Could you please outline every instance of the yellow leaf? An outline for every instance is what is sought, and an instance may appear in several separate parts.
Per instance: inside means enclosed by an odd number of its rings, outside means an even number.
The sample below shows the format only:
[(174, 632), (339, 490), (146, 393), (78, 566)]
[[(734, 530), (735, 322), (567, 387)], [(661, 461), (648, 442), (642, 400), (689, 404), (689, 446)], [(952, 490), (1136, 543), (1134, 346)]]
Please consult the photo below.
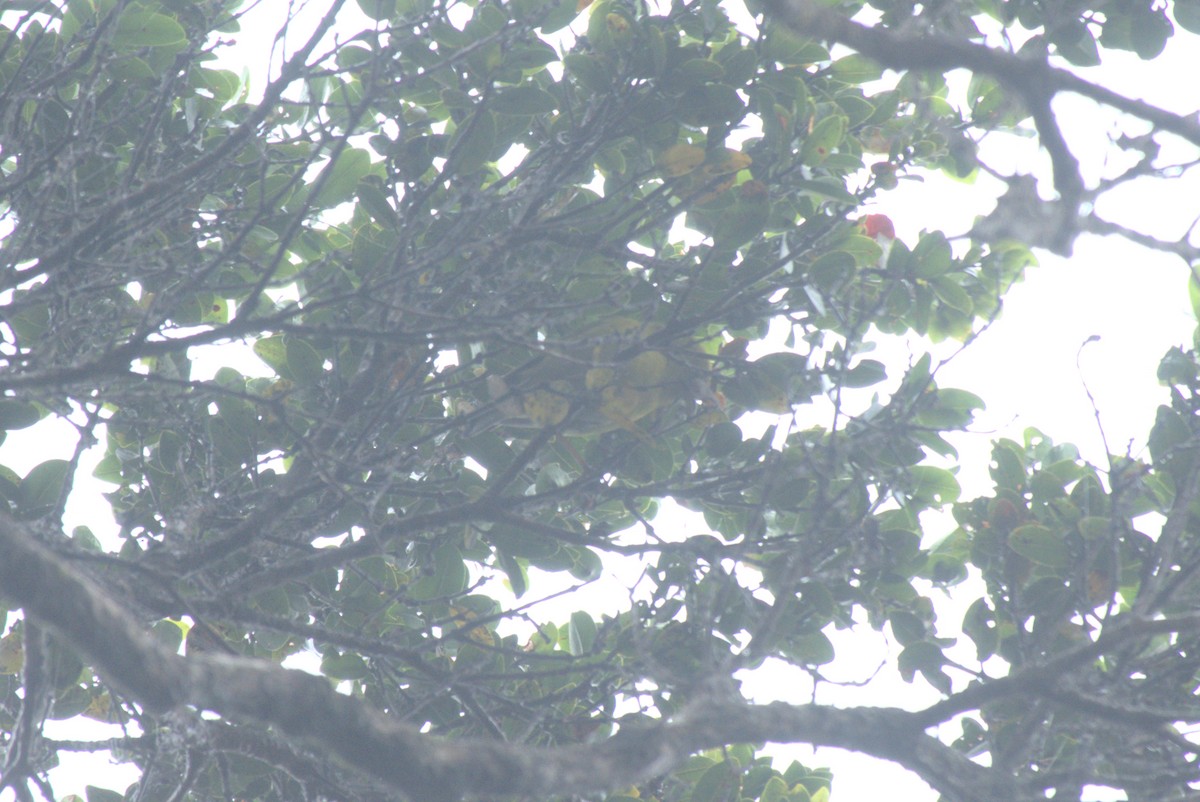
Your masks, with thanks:
[(708, 176), (712, 177), (731, 174), (747, 168), (752, 164), (752, 159), (748, 155), (731, 149), (725, 148), (717, 153), (704, 164), (704, 173)]
[(678, 177), (689, 174), (705, 162), (706, 156), (704, 149), (693, 145), (683, 144), (677, 144), (668, 148), (659, 155), (657, 161), (668, 177)]
[(489, 376), (486, 386), (499, 414), (516, 425), (554, 426), (567, 421), (569, 434), (599, 434), (619, 428), (632, 429), (639, 420), (678, 400), (707, 397), (696, 390), (708, 368), (687, 357), (700, 355), (694, 346), (673, 348), (647, 346), (646, 340), (663, 329), (659, 324), (619, 317), (604, 320), (583, 332), (592, 350), (574, 349), (555, 353), (551, 351), (532, 363), (503, 377)]
[[(486, 646), (496, 646), (496, 638), (493, 632), (484, 625), (469, 628), (466, 633), (467, 638), (476, 643)], [(452, 606), (451, 613), (462, 620), (464, 628), (480, 616), (474, 611), (464, 607)]]
[(112, 706), (112, 700), (110, 694), (106, 692), (94, 697), (93, 697), (88, 705), (82, 712), (84, 716), (100, 722), (113, 722), (117, 718), (113, 715)]
[(19, 632), (11, 632), (0, 640), (0, 674), (18, 674), (22, 668), (24, 655), (22, 639)]
[[(732, 188), (736, 180), (732, 175), (716, 183), (706, 180), (697, 182), (692, 179), (693, 185), (698, 184), (699, 188), (692, 188), (692, 192), (681, 191), (680, 196), (694, 206), (701, 206), (714, 200)], [(707, 191), (697, 194), (700, 188), (710, 187)]]
[(570, 389), (569, 384), (562, 382), (552, 382), (550, 388), (534, 390), (522, 396), (522, 405), (524, 413), (536, 427), (552, 426), (562, 422), (570, 411)]

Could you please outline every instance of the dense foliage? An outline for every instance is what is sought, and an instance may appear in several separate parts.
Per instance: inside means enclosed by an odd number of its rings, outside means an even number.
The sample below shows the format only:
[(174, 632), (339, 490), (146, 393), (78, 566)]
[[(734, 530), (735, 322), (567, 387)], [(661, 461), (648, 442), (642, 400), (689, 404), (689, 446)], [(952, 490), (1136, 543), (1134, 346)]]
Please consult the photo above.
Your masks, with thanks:
[[(1043, 246), (1066, 253), (1078, 232), (1101, 229), (1093, 201), (1125, 177), (1086, 187), (1048, 105), (1058, 91), (1081, 92), (1197, 146), (1196, 122), (1113, 95), (1065, 70), (1097, 64), (1113, 48), (1155, 58), (1178, 26), (1200, 30), (1200, 3), (1020, 2), (757, 2), (731, 22), (730, 4), (551, 1), (333, 0), (274, 40), (275, 70), (264, 87), (216, 60), (240, 26), (238, 0), (45, 0), (7, 3), (0, 18), (0, 390), (0, 430), (70, 420), (77, 444), (20, 473), (0, 464), (0, 593), (10, 605), (0, 649), (0, 727), (7, 749), (3, 785), (32, 800), (67, 750), (106, 750), (143, 772), (135, 787), (89, 791), (97, 800), (455, 799), (462, 795), (673, 800), (827, 800), (828, 771), (773, 764), (756, 751), (768, 739), (840, 746), (899, 761), (952, 800), (1079, 799), (1090, 784), (1124, 789), (1130, 799), (1180, 799), (1200, 776), (1187, 728), (1199, 721), (1195, 566), (1200, 565), (1196, 352), (1173, 349), (1159, 375), (1172, 388), (1142, 459), (1120, 454), (1098, 467), (1037, 431), (994, 445), (990, 496), (961, 501), (950, 433), (965, 429), (983, 400), (937, 382), (938, 361), (925, 354), (902, 366), (870, 358), (875, 343), (895, 335), (970, 342)], [(903, 243), (869, 203), (921, 169), (971, 179), (982, 134), (1031, 130), (1051, 156), (1056, 201), (1039, 201), (1019, 175), (994, 215), (954, 242), (935, 230)], [(895, 671), (943, 697), (921, 713), (744, 703), (734, 674), (775, 661), (819, 675), (836, 656), (832, 631), (884, 631), (901, 647)], [(67, 505), (94, 491), (97, 479), (120, 531), (63, 526)], [(110, 738), (85, 744), (47, 738), (44, 722), (81, 716), (112, 724)], [(922, 537), (922, 514), (951, 506), (958, 528), (937, 546)], [(1164, 174), (1153, 137), (1140, 137), (1130, 177)], [(949, 589), (963, 600), (962, 620), (938, 620), (931, 597)], [(956, 632), (978, 657), (972, 668), (947, 657)], [(925, 731), (955, 720), (962, 738), (944, 746)], [(594, 582), (608, 589), (603, 610), (575, 599)], [(91, 448), (105, 452), (91, 480), (80, 467)], [(1192, 245), (1158, 243), (1192, 261)], [(946, 73), (972, 71), (956, 90)]]

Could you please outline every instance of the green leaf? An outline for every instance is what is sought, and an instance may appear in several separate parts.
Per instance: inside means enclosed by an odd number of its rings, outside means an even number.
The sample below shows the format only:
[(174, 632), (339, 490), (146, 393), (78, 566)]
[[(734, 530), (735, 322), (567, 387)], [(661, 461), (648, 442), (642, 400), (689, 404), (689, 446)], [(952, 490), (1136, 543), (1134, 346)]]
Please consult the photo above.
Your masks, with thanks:
[(1165, 468), (1171, 465), (1175, 457), (1184, 450), (1192, 439), (1191, 431), (1186, 418), (1168, 406), (1162, 404), (1157, 410), (1155, 422), (1148, 439), (1148, 445), (1153, 463), (1157, 468)]
[(807, 272), (813, 282), (827, 287), (836, 285), (853, 274), (858, 266), (856, 261), (852, 255), (840, 250), (833, 250), (823, 254), (813, 261)]
[(603, 563), (599, 555), (587, 548), (571, 547), (570, 551), (572, 555), (572, 564), (569, 571), (572, 576), (581, 581), (588, 582), (593, 581), (601, 576), (603, 572)]
[(1190, 32), (1200, 34), (1200, 0), (1175, 0), (1173, 10), (1175, 22), (1181, 27)]
[(875, 113), (875, 106), (869, 101), (854, 94), (846, 94), (836, 98), (837, 105), (846, 115), (850, 128), (852, 129), (862, 124), (871, 118)]
[(183, 640), (185, 628), (182, 622), (171, 619), (163, 619), (154, 623), (151, 628), (152, 635), (158, 643), (173, 652), (177, 651)]
[(558, 106), (558, 102), (552, 94), (533, 84), (529, 83), (515, 87), (507, 88), (497, 92), (494, 102), (489, 106), (497, 113), (507, 115), (531, 115), (549, 113), (553, 112)]
[(957, 499), (961, 492), (960, 486), (953, 473), (948, 470), (932, 466), (919, 465), (909, 469), (914, 485), (911, 492), (914, 499), (941, 504), (951, 503)]
[(769, 59), (785, 64), (804, 65), (827, 61), (829, 57), (829, 51), (814, 40), (803, 38), (783, 25), (773, 25), (768, 28), (766, 40), (766, 54)]
[[(758, 68), (758, 60), (757, 55), (752, 49), (729, 44), (716, 55), (724, 70), (724, 80), (731, 85), (740, 86), (751, 80)], [(662, 34), (655, 29), (651, 29), (655, 35), (655, 41), (662, 47)]]
[(516, 598), (521, 598), (528, 589), (528, 576), (524, 568), (518, 560), (502, 550), (496, 550), (497, 563), (506, 576), (511, 590)]
[(898, 668), (901, 675), (907, 682), (912, 682), (918, 672), (933, 686), (945, 693), (949, 693), (951, 689), (951, 680), (941, 668), (945, 663), (945, 657), (939, 648), (931, 643), (922, 641), (908, 646), (898, 656)]
[(356, 148), (346, 148), (325, 168), (318, 180), (320, 188), (311, 199), (311, 203), (318, 208), (326, 208), (352, 199), (360, 181), (371, 169), (371, 159), (367, 151)]
[(846, 118), (839, 115), (833, 115), (824, 118), (819, 121), (805, 140), (801, 149), (799, 159), (804, 165), (818, 165), (825, 161), (843, 140), (846, 130)]
[(674, 772), (674, 776), (685, 782), (694, 783), (698, 781), (712, 766), (717, 765), (717, 761), (705, 755), (694, 755), (686, 760), (682, 767)]
[(309, 343), (296, 337), (284, 336), (286, 363), (286, 370), (281, 376), (302, 385), (311, 385), (317, 383), (324, 374), (324, 359)]
[(904, 611), (897, 611), (888, 618), (894, 636), (900, 645), (905, 646), (923, 640), (927, 632), (927, 628), (923, 620), (914, 614)]
[(812, 666), (826, 665), (834, 660), (836, 655), (833, 644), (823, 632), (818, 630), (787, 637), (781, 649), (789, 660), (803, 665)]
[(945, 235), (940, 232), (924, 234), (912, 252), (912, 256), (916, 263), (914, 274), (919, 278), (931, 279), (948, 273), (953, 267), (951, 247)]
[(452, 51), (469, 45), (473, 42), (471, 35), (448, 23), (439, 21), (432, 24), (429, 28), (429, 36), (442, 47)]
[(706, 453), (709, 457), (720, 458), (725, 457), (742, 444), (743, 440), (742, 430), (734, 423), (725, 421), (713, 425), (707, 429), (702, 442)]
[(1133, 49), (1142, 59), (1147, 60), (1155, 58), (1164, 50), (1167, 41), (1174, 32), (1173, 27), (1164, 10), (1160, 9), (1154, 9), (1137, 15), (1133, 20), (1132, 35)]
[(10, 431), (26, 428), (41, 420), (43, 413), (37, 405), (30, 402), (21, 402), (8, 399), (0, 399), (0, 431)]
[(861, 388), (868, 387), (883, 381), (887, 378), (886, 366), (882, 363), (872, 359), (864, 359), (844, 374), (842, 382), (844, 387)]
[(450, 140), (449, 147), (449, 159), (444, 171), (450, 174), (461, 174), (474, 172), (486, 164), (493, 148), (497, 131), (496, 121), (492, 113), (479, 108), (473, 116), (456, 129)]
[(976, 600), (967, 610), (963, 619), (963, 631), (975, 644), (978, 660), (983, 661), (993, 655), (999, 644), (999, 630), (995, 615), (989, 606), (987, 600), (982, 598)]
[(210, 91), (213, 96), (213, 100), (219, 105), (223, 105), (236, 96), (243, 88), (243, 84), (238, 74), (230, 70), (216, 69), (199, 70), (197, 78), (199, 84)]
[(374, 55), (372, 49), (363, 45), (349, 44), (337, 49), (336, 62), (341, 69), (352, 70), (369, 64)]
[(788, 799), (788, 784), (780, 776), (773, 776), (767, 780), (759, 797), (759, 802), (784, 802)]
[(20, 497), (19, 507), (24, 516), (32, 518), (45, 514), (55, 509), (62, 495), (71, 470), (71, 465), (67, 460), (54, 459), (43, 462), (31, 469), (21, 482), (19, 487)]
[(815, 179), (811, 180), (799, 179), (789, 183), (791, 189), (809, 194), (820, 199), (829, 199), (849, 205), (857, 205), (859, 201), (854, 195), (847, 190), (843, 184), (832, 179)]
[(410, 586), (409, 595), (418, 600), (444, 599), (458, 595), (465, 590), (469, 577), (467, 568), (460, 552), (454, 545), (447, 543), (438, 548), (434, 553), (433, 565), (429, 567), (429, 573)]
[(744, 102), (736, 89), (727, 85), (714, 83), (701, 86), (688, 91), (684, 96), (680, 104), (683, 119), (703, 125), (708, 125), (735, 121), (744, 116), (746, 109)]
[(1200, 321), (1200, 274), (1200, 264), (1192, 267), (1192, 271), (1188, 281), (1188, 296), (1193, 314), (1197, 321)]
[(356, 194), (360, 203), (370, 217), (382, 226), (389, 227), (394, 226), (397, 221), (397, 214), (388, 201), (388, 197), (377, 178), (369, 175), (357, 183)]
[(935, 295), (945, 305), (964, 314), (969, 314), (974, 310), (974, 305), (968, 293), (950, 276), (941, 276), (930, 281)]
[(1094, 36), (1088, 26), (1078, 20), (1074, 25), (1066, 26), (1053, 40), (1058, 53), (1076, 66), (1087, 67), (1099, 65), (1101, 61), (1100, 53)]
[(779, 414), (790, 413), (793, 404), (800, 403), (811, 397), (810, 385), (815, 387), (810, 380), (806, 357), (792, 352), (778, 352), (765, 355), (752, 362), (739, 365), (736, 380), (723, 384), (723, 390), (729, 400), (748, 409), (754, 409)]
[(285, 341), (283, 335), (274, 335), (256, 341), (252, 347), (253, 352), (278, 375), (282, 376), (287, 370), (287, 357)]
[(670, 91), (680, 91), (709, 82), (718, 81), (724, 76), (724, 70), (720, 64), (713, 60), (701, 58), (694, 58), (684, 61), (677, 66), (667, 75), (667, 84)]
[(579, 611), (572, 613), (568, 629), (569, 652), (574, 656), (578, 656), (590, 653), (594, 645), (597, 632), (597, 628), (593, 618), (585, 612)]
[(396, 0), (355, 0), (361, 11), (369, 18), (376, 21), (383, 22), (389, 20), (396, 12)]
[(543, 0), (535, 0), (531, 4), (542, 16), (540, 20), (539, 29), (544, 34), (550, 34), (554, 33), (570, 24), (579, 14), (577, 6), (577, 0), (553, 0), (549, 4)]
[(726, 758), (740, 768), (749, 768), (754, 762), (754, 757), (755, 751), (753, 746), (746, 744), (737, 744), (726, 747), (725, 751)]
[(968, 424), (972, 419), (974, 410), (983, 408), (983, 400), (972, 393), (962, 390), (949, 388), (936, 390), (928, 407), (920, 409), (915, 420), (923, 426), (934, 427), (943, 430), (960, 428)]
[(996, 482), (998, 487), (1010, 489), (1016, 491), (1022, 490), (1026, 479), (1024, 452), (1017, 444), (1010, 440), (1004, 439), (994, 444), (992, 452), (992, 460), (994, 464), (990, 470), (991, 477)]
[(830, 65), (830, 69), (835, 77), (849, 84), (858, 85), (879, 79), (882, 75), (882, 69), (877, 62), (858, 54), (851, 54), (835, 61)]
[(504, 66), (538, 72), (547, 65), (559, 61), (559, 55), (555, 49), (541, 40), (530, 42), (515, 43), (511, 48), (505, 51), (504, 60)]
[(102, 553), (103, 549), (102, 544), (88, 526), (77, 526), (72, 530), (71, 539), (74, 544), (86, 551), (97, 553)]
[(131, 11), (123, 14), (117, 22), (114, 43), (118, 45), (132, 48), (139, 47), (175, 47), (180, 48), (187, 43), (186, 33), (183, 27), (173, 19), (165, 15), (149, 12)]
[(609, 61), (598, 56), (584, 54), (570, 53), (562, 59), (568, 73), (585, 88), (595, 93), (602, 93), (607, 91), (611, 88), (614, 76), (614, 72)]
[(726, 761), (712, 766), (701, 775), (692, 791), (691, 802), (736, 802), (740, 799), (741, 781), (741, 774), (737, 767)]
[(856, 263), (863, 267), (872, 267), (880, 264), (883, 253), (882, 247), (875, 239), (858, 234), (852, 234), (838, 241), (834, 246), (839, 252), (848, 253), (855, 258)]
[(85, 793), (87, 802), (124, 802), (125, 796), (114, 791), (89, 785), (85, 787)]
[(1094, 516), (1089, 516), (1080, 519), (1076, 525), (1082, 537), (1093, 546), (1105, 544), (1114, 533), (1113, 523), (1108, 517)]
[(1026, 524), (1015, 529), (1009, 534), (1008, 545), (1016, 553), (1037, 564), (1053, 568), (1065, 568), (1072, 564), (1073, 558), (1063, 533), (1038, 524)]
[(327, 655), (322, 659), (320, 667), (321, 673), (332, 679), (340, 681), (361, 679), (369, 674), (369, 669), (365, 661), (361, 656), (351, 653), (341, 654), (332, 653)]
[(968, 391), (954, 388), (939, 388), (936, 392), (937, 403), (940, 407), (968, 412), (985, 408), (985, 403), (979, 396)]

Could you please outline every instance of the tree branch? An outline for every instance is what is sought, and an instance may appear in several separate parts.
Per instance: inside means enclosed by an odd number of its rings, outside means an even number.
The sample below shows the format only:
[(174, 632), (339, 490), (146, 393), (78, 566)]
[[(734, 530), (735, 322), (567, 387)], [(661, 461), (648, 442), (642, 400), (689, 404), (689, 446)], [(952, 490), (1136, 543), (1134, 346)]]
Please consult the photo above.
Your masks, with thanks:
[(466, 796), (543, 795), (610, 789), (649, 779), (670, 771), (699, 749), (737, 743), (762, 741), (803, 742), (847, 748), (906, 765), (948, 797), (965, 802), (1006, 802), (1014, 797), (1015, 780), (979, 766), (923, 732), (917, 715), (893, 708), (847, 709), (778, 703), (764, 706), (710, 700), (670, 721), (647, 727), (627, 727), (603, 743), (544, 749), (481, 739), (444, 740), (424, 734), (334, 690), (326, 679), (264, 661), (219, 654), (178, 655), (162, 646), (113, 599), (42, 545), (20, 523), (0, 515), (0, 593), (24, 609), (29, 618), (54, 631), (90, 660), (107, 681), (150, 709), (161, 711), (187, 705), (232, 718), (250, 719), (336, 754), (346, 763), (392, 785), (412, 799), (449, 802)]
[[(785, 24), (804, 35), (846, 45), (889, 69), (947, 71), (960, 68), (991, 76), (1022, 99), (1051, 161), (1055, 188), (1060, 196), (1047, 230), (1053, 233), (1036, 243), (1064, 256), (1070, 254), (1073, 241), (1080, 228), (1079, 210), (1086, 192), (1076, 157), (1070, 152), (1050, 105), (1058, 92), (1072, 92), (1151, 123), (1157, 129), (1171, 133), (1200, 146), (1200, 119), (1179, 115), (1139, 100), (1128, 98), (1052, 65), (1044, 59), (1014, 54), (979, 44), (936, 34), (912, 35), (881, 27), (868, 27), (808, 0), (766, 0), (768, 8)], [(986, 236), (989, 229), (983, 226), (975, 232)]]
[(41, 275), (63, 264), (82, 248), (95, 247), (97, 241), (103, 241), (99, 234), (113, 227), (114, 221), (135, 214), (169, 197), (188, 181), (200, 177), (240, 149), (274, 111), (285, 90), (302, 75), (307, 59), (334, 23), (345, 0), (335, 0), (318, 23), (312, 34), (284, 64), (278, 77), (267, 86), (262, 100), (249, 113), (244, 121), (211, 150), (169, 175), (148, 182), (130, 193), (116, 198), (94, 214), (92, 222), (68, 236), (50, 252), (39, 257), (33, 265), (15, 270), (0, 285), (4, 289), (10, 289)]
[(1168, 131), (1200, 147), (1200, 119), (1179, 115), (1142, 101), (1126, 97), (1040, 60), (1012, 54), (982, 45), (942, 35), (930, 34), (915, 36), (879, 27), (867, 27), (808, 0), (767, 0), (768, 7), (787, 25), (802, 34), (846, 45), (888, 68), (900, 70), (939, 70), (966, 69), (991, 76), (1024, 95), (1031, 90), (1053, 94), (1063, 91), (1075, 93), (1151, 123), (1159, 130)]

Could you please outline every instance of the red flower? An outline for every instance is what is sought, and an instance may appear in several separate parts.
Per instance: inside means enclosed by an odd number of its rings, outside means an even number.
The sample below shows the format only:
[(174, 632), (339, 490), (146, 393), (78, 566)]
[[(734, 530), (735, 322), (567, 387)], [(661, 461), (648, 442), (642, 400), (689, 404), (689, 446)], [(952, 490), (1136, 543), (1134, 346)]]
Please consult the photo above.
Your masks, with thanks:
[(860, 224), (868, 237), (875, 238), (882, 236), (889, 240), (894, 240), (896, 235), (893, 223), (887, 215), (879, 214), (868, 214), (860, 220)]

